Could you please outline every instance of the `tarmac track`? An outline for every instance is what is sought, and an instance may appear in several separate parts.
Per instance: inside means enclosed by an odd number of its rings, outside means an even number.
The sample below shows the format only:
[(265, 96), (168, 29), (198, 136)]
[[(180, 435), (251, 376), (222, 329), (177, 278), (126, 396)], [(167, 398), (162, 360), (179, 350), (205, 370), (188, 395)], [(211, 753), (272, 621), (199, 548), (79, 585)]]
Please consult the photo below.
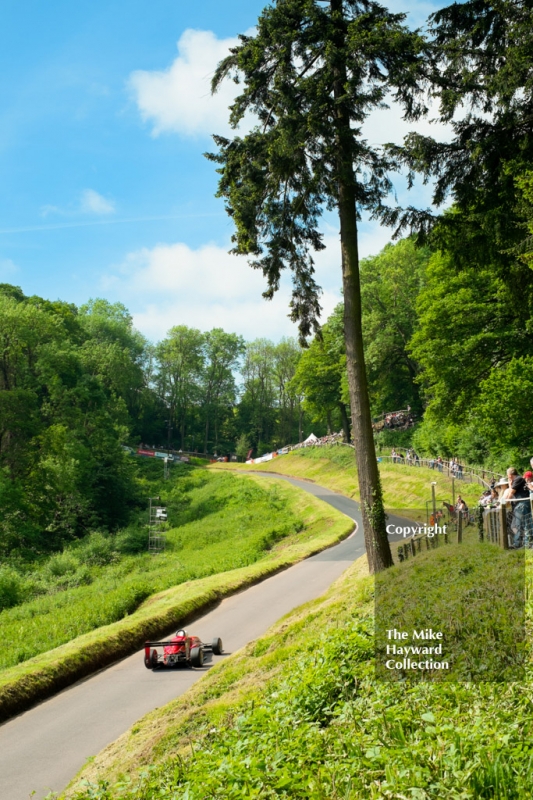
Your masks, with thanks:
[(207, 643), (216, 635), (222, 638), (226, 654), (212, 659), (203, 669), (147, 670), (144, 666), (142, 653), (137, 653), (72, 686), (26, 712), (0, 726), (0, 797), (12, 800), (42, 800), (50, 791), (61, 792), (87, 760), (116, 739), (138, 719), (150, 711), (166, 704), (189, 688), (213, 664), (261, 635), (281, 617), (299, 605), (319, 596), (365, 551), (359, 507), (355, 501), (312, 483), (270, 473), (252, 473), (283, 479), (328, 503), (352, 519), (357, 525), (355, 532), (342, 542), (222, 601), (217, 607), (198, 618), (189, 629)]

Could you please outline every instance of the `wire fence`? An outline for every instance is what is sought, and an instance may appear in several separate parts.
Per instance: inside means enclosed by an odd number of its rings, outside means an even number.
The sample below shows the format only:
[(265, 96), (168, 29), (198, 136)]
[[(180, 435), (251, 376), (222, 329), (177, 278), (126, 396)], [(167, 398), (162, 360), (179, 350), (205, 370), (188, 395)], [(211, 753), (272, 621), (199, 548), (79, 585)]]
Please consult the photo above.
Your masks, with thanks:
[[(491, 484), (501, 479), (503, 475), (481, 467), (465, 466), (451, 460), (432, 458), (423, 458), (419, 457), (383, 455), (379, 454), (377, 458), (378, 462), (387, 462), (418, 467), (426, 467), (446, 475), (448, 477), (457, 479), (467, 483), (476, 483), (484, 488), (488, 488)], [(354, 445), (343, 441), (341, 433), (319, 438), (315, 441), (306, 441), (292, 445), (288, 445), (276, 451), (279, 456), (301, 448), (326, 446), (330, 445), (345, 446), (354, 449)]]
[[(522, 498), (513, 498), (506, 500), (501, 504), (487, 507), (478, 506), (473, 513), (459, 512), (452, 514), (449, 509), (449, 518), (443, 526), (442, 519), (435, 523), (435, 530), (433, 534), (431, 525), (421, 533), (416, 533), (403, 544), (398, 547), (398, 560), (404, 561), (425, 550), (453, 543), (461, 544), (463, 540), (463, 533), (469, 525), (474, 524), (477, 528), (478, 540), (487, 542), (507, 550), (522, 548), (533, 548), (533, 495), (529, 500)], [(528, 505), (520, 514), (514, 513), (519, 503)], [(444, 534), (436, 535), (439, 525), (445, 529)]]
[[(473, 511), (457, 511), (452, 504), (443, 501), (442, 506), (446, 508), (449, 516), (448, 523), (451, 533), (456, 533), (456, 543), (461, 543), (464, 529), (477, 522), (479, 540), (495, 544), (505, 549), (512, 549), (515, 545), (516, 527), (513, 522), (512, 503), (525, 501), (511, 499), (502, 504), (486, 507), (479, 506)], [(463, 466), (454, 461), (438, 458), (423, 458), (411, 455), (405, 456), (395, 455), (378, 455), (377, 462), (388, 462), (405, 466), (426, 467), (447, 476), (470, 484), (476, 483), (485, 489), (502, 478), (502, 474), (481, 467)], [(429, 549), (451, 543), (450, 532), (443, 535), (429, 536), (425, 533), (416, 534), (398, 547), (398, 556), (401, 562), (425, 549)], [(273, 452), (252, 461), (256, 463), (303, 448), (333, 445), (354, 448), (353, 444), (343, 441), (342, 434), (338, 433), (292, 445), (288, 445)], [(533, 547), (533, 496), (529, 502), (531, 520), (530, 525), (531, 532), (524, 542), (525, 547)], [(426, 505), (427, 515), (429, 520), (429, 504), (433, 504), (434, 500), (428, 500)]]
[(456, 462), (445, 460), (439, 460), (434, 458), (406, 457), (387, 455), (379, 455), (378, 462), (388, 461), (394, 463), (409, 466), (422, 467), (426, 467), (452, 478), (468, 483), (477, 483), (484, 488), (488, 488), (493, 481), (498, 481), (503, 477), (500, 473), (496, 473), (485, 469), (474, 467), (461, 465)]
[(530, 495), (529, 500), (521, 498), (511, 498), (503, 501), (501, 505), (492, 506), (479, 509), (479, 525), (480, 539), (498, 544), (505, 549), (513, 549), (520, 547), (533, 548), (533, 495)]

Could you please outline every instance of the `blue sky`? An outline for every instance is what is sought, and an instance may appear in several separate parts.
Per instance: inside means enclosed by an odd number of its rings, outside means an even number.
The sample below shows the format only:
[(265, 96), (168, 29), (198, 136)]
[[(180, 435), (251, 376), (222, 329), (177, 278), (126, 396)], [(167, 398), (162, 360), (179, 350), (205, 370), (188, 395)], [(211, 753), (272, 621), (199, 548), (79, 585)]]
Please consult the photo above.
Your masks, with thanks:
[[(202, 153), (211, 148), (210, 133), (227, 131), (227, 108), (233, 89), (229, 84), (213, 101), (208, 94), (211, 72), (236, 35), (252, 27), (265, 2), (253, 0), (204, 0), (196, 4), (175, 0), (159, 0), (155, 3), (80, 0), (76, 3), (4, 0), (0, 53), (0, 219), (0, 280), (22, 286), (23, 292), (80, 304), (95, 295), (124, 302), (133, 314), (135, 323), (151, 340), (160, 339), (173, 324), (193, 325), (205, 330), (218, 325), (251, 337), (293, 335), (296, 331), (287, 318), (288, 284), (271, 304), (262, 300), (263, 278), (247, 266), (245, 260), (227, 256), (232, 226), (215, 194), (217, 175)], [(323, 308), (328, 313), (339, 298), (340, 274), (335, 218), (330, 216), (323, 222), (328, 248), (318, 261), (318, 277), (324, 288)], [(395, 110), (377, 113), (367, 126), (371, 140), (390, 140), (392, 130), (398, 140), (406, 129)], [(389, 232), (367, 223), (361, 229), (362, 255), (377, 253), (389, 238)], [(419, 25), (435, 5), (423, 2), (409, 4), (412, 22)], [(428, 205), (428, 192), (419, 188), (408, 201)], [(403, 10), (395, 0), (393, 11)]]

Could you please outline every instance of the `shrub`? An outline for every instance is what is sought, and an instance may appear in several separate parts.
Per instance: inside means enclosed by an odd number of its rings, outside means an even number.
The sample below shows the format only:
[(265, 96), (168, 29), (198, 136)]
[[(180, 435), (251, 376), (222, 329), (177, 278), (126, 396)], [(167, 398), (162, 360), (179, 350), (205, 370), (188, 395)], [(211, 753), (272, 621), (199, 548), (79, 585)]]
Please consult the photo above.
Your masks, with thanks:
[(146, 526), (135, 525), (131, 525), (121, 531), (115, 536), (114, 545), (116, 551), (122, 554), (132, 555), (147, 551), (148, 547), (148, 532)]
[(25, 585), (23, 580), (19, 574), (14, 570), (8, 567), (0, 567), (0, 612), (4, 609), (10, 608), (18, 604), (23, 601), (25, 594)]
[(56, 554), (49, 559), (43, 571), (45, 578), (59, 578), (75, 573), (79, 566), (79, 559), (71, 552), (67, 550)]
[(95, 531), (79, 543), (76, 548), (76, 554), (79, 560), (89, 566), (104, 566), (116, 560), (116, 550), (113, 540), (100, 532)]

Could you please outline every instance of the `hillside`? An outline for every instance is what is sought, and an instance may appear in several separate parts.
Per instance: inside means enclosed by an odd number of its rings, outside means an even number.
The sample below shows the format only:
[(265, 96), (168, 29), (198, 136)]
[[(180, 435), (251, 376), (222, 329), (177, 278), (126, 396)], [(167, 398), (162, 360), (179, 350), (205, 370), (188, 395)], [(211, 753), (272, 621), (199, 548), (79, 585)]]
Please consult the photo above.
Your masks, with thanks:
[(167, 550), (156, 555), (147, 553), (146, 511), (142, 511), (136, 523), (112, 537), (97, 533), (75, 543), (24, 573), (0, 571), (0, 578), (18, 580), (22, 591), (16, 603), (0, 612), (0, 633), (4, 642), (0, 664), (0, 720), (138, 648), (145, 639), (156, 636), (212, 602), (328, 546), (350, 533), (352, 522), (333, 509), (281, 481), (263, 487), (258, 480), (246, 476), (215, 473), (184, 466), (174, 470), (168, 483), (162, 481), (162, 464), (140, 464), (140, 480), (146, 496), (162, 495), (168, 508)]
[[(432, 798), (530, 798), (530, 765), (533, 752), (529, 679), (480, 681), (478, 675), (467, 681), (376, 680), (375, 665), (373, 581), (366, 573), (365, 559), (360, 559), (318, 600), (294, 611), (274, 626), (269, 633), (216, 667), (185, 696), (149, 714), (81, 771), (64, 797), (105, 800), (120, 796), (132, 800), (263, 797), (268, 798)], [(469, 579), (457, 584), (463, 574), (501, 573), (509, 565), (508, 555), (494, 546), (470, 540), (461, 547), (454, 545), (429, 551), (384, 573), (385, 588), (401, 597), (407, 581), (411, 597), (424, 598), (428, 575), (437, 586), (456, 580), (456, 599), (463, 603), (463, 628), (481, 626), (486, 651), (496, 652), (506, 628), (496, 610), (485, 605), (485, 626), (478, 605), (466, 602), (472, 588)], [(450, 643), (457, 644), (460, 633)]]
[[(255, 465), (233, 463), (212, 465), (209, 469), (242, 470), (253, 472), (272, 472), (310, 480), (347, 496), (358, 499), (358, 483), (353, 449), (339, 445), (302, 448), (264, 463)], [(423, 467), (414, 467), (382, 461), (379, 465), (386, 508), (391, 511), (405, 509), (425, 510), (427, 501), (431, 500), (431, 482), (436, 482), (436, 496), (440, 505), (443, 500), (452, 501), (452, 480), (436, 470)], [(456, 498), (459, 493), (470, 505), (476, 502), (482, 490), (478, 484), (455, 480)]]

